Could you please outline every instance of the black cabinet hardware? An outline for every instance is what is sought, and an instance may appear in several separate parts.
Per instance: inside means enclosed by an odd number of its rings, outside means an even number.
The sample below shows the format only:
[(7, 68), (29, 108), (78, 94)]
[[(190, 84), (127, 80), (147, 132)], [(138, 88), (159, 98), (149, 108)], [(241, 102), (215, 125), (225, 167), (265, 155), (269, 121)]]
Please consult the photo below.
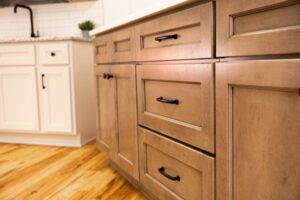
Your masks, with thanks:
[(179, 105), (177, 104), (179, 104), (179, 100), (177, 99), (168, 99), (161, 96), (161, 97), (156, 98), (156, 100), (162, 103), (173, 104)]
[(42, 81), (42, 88), (45, 89), (46, 89), (46, 87), (44, 83), (44, 80), (45, 74), (43, 74), (41, 75)]
[(162, 41), (172, 39), (178, 39), (178, 34), (174, 34), (170, 35), (166, 35), (157, 37), (155, 37), (155, 41), (161, 42)]
[(56, 54), (53, 52), (51, 52), (51, 56), (54, 57)]
[(111, 74), (107, 74), (107, 80), (112, 79), (110, 78), (114, 78), (115, 77)]
[(103, 79), (106, 79), (107, 78), (107, 74), (105, 73), (103, 73)]
[(159, 169), (158, 167), (158, 170), (160, 173), (161, 174), (167, 178), (173, 181), (180, 181), (180, 176), (175, 176), (175, 177), (170, 175), (165, 172), (165, 168), (164, 167), (160, 167)]
[(108, 80), (114, 77), (112, 74), (104, 73), (103, 74), (103, 79), (107, 79)]

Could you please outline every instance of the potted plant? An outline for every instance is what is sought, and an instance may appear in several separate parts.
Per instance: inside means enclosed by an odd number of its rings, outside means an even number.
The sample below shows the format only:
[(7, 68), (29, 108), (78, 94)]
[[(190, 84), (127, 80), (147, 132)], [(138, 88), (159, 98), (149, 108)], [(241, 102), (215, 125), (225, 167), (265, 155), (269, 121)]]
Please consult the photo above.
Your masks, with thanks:
[(80, 30), (82, 31), (82, 34), (84, 38), (88, 38), (90, 37), (89, 35), (89, 31), (93, 30), (95, 26), (95, 25), (92, 21), (88, 20), (86, 21), (85, 21), (81, 23), (78, 25)]

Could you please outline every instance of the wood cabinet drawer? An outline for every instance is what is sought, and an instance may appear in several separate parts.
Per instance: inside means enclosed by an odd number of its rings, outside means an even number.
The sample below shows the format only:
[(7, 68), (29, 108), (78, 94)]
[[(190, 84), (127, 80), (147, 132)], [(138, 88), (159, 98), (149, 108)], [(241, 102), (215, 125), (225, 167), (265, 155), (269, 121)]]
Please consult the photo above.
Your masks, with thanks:
[(137, 65), (137, 76), (139, 111), (139, 123), (153, 129), (189, 144), (214, 153), (213, 109), (213, 68), (212, 64), (182, 64), (178, 65)]
[(213, 158), (202, 153), (163, 137), (145, 129), (139, 128), (140, 138), (140, 179), (142, 184), (152, 193), (161, 199), (178, 200), (186, 199), (189, 200), (214, 200), (214, 158)]
[(94, 47), (95, 61), (97, 63), (107, 63), (111, 62), (112, 58), (111, 59), (111, 54), (109, 49), (110, 35), (108, 34), (104, 34), (106, 35), (100, 35), (96, 36), (96, 37), (93, 42)]
[(95, 54), (96, 59), (96, 63), (122, 62), (134, 61), (135, 59), (135, 54), (134, 29), (130, 27), (128, 28), (123, 29), (115, 31), (114, 31), (108, 34), (97, 36), (94, 42)]
[(250, 3), (246, 0), (223, 0), (217, 2), (217, 56), (240, 56), (259, 55), (282, 54), (291, 54), (300, 52), (300, 1), (272, 0), (268, 0), (262, 1), (258, 0), (254, 0)]
[(139, 61), (156, 60), (184, 59), (199, 58), (209, 58), (213, 56), (213, 50), (212, 46), (213, 42), (213, 2), (209, 2), (204, 4), (199, 5), (157, 18), (140, 24), (136, 26), (136, 43), (139, 48), (137, 48), (137, 58)]
[(0, 66), (19, 65), (35, 65), (35, 48), (33, 44), (6, 44), (4, 45), (0, 45)]
[(40, 63), (44, 65), (64, 65), (69, 64), (69, 51), (68, 44), (64, 43), (50, 43), (48, 44), (40, 44), (39, 47), (39, 53)]

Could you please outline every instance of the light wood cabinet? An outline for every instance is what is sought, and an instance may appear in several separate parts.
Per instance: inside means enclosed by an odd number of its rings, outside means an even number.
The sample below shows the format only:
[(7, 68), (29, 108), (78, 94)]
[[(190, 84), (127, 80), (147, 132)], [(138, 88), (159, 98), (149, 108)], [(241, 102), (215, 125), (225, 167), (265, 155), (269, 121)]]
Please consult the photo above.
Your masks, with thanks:
[(98, 142), (102, 148), (109, 150), (110, 158), (121, 168), (130, 175), (136, 179), (138, 179), (138, 156), (137, 133), (137, 113), (136, 90), (135, 67), (134, 65), (111, 65), (109, 66), (99, 66), (95, 68), (98, 102), (98, 124), (99, 128), (98, 135)]
[(39, 85), (40, 103), (42, 123), (42, 131), (51, 132), (56, 132), (54, 133), (62, 132), (73, 133), (72, 114), (72, 103), (70, 82), (69, 67), (43, 67), (38, 69), (39, 73)]
[(300, 52), (300, 1), (272, 0), (252, 0), (249, 4), (249, 0), (222, 0), (217, 2), (217, 16), (216, 20), (217, 28), (217, 57), (232, 56), (243, 56), (281, 54), (294, 54)]
[(39, 117), (37, 88), (36, 73), (34, 67), (0, 67), (0, 130), (4, 131), (8, 130), (13, 131), (29, 130), (30, 131), (39, 131)]
[[(300, 194), (300, 122), (300, 5), (299, 0), (221, 0), (217, 1), (188, 1), (134, 21), (132, 23), (104, 31), (97, 35), (94, 41), (96, 64), (107, 62), (108, 66), (96, 65), (98, 93), (99, 130), (98, 137), (98, 144), (108, 151), (117, 169), (125, 174), (129, 181), (141, 188), (154, 199), (249, 200), (300, 200)], [(134, 66), (125, 66), (129, 62), (136, 65), (136, 89), (135, 84)], [(136, 92), (138, 100), (138, 125), (136, 119)], [(132, 181), (131, 176), (137, 177), (138, 170), (140, 177), (139, 181)], [(107, 80), (107, 73), (114, 76)], [(134, 158), (139, 157), (139, 166)], [(140, 145), (137, 151), (137, 137)], [(135, 130), (139, 127), (138, 137)]]
[(225, 63), (218, 63), (216, 67), (216, 95), (217, 135), (216, 139), (217, 145), (216, 153), (217, 157), (217, 200), (230, 200), (234, 199), (239, 200), (264, 200), (268, 199), (277, 200), (300, 200), (300, 158), (299, 154), (300, 150), (300, 77), (300, 59), (296, 60), (244, 61)]

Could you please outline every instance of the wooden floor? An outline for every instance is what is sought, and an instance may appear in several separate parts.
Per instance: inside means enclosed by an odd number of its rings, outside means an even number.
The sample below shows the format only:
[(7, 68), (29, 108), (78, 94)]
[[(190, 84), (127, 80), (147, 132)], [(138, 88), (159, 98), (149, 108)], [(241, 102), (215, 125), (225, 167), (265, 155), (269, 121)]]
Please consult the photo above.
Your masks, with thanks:
[(58, 200), (71, 200), (75, 199), (88, 200), (96, 199), (123, 200), (142, 200), (146, 199), (142, 194), (137, 191), (113, 169), (109, 166), (107, 156), (97, 150), (95, 143), (91, 143), (81, 148), (71, 148), (39, 146), (4, 144), (0, 144), (0, 200), (7, 200), (9, 199), (20, 200), (26, 199), (39, 200), (53, 199)]

